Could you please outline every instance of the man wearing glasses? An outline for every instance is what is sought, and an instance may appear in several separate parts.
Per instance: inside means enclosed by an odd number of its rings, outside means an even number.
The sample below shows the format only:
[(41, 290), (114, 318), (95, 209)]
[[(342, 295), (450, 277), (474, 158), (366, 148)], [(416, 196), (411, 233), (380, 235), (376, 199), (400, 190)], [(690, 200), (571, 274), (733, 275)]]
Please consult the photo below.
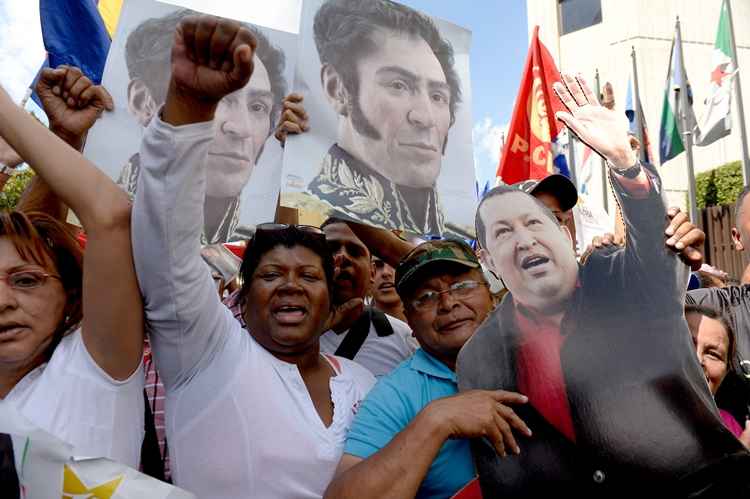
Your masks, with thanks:
[(522, 395), (503, 391), (475, 391), (458, 395), (455, 367), (458, 352), (492, 309), (493, 301), (478, 261), (471, 248), (462, 242), (447, 240), (422, 243), (403, 258), (396, 271), (396, 288), (403, 301), (406, 317), (421, 347), (413, 356), (380, 381), (361, 405), (348, 435), (343, 456), (325, 497), (449, 497), (474, 478), (475, 472), (467, 438), (488, 436), (499, 453), (514, 452), (517, 446), (510, 427), (527, 435), (528, 429), (507, 404), (518, 404), (527, 401)]

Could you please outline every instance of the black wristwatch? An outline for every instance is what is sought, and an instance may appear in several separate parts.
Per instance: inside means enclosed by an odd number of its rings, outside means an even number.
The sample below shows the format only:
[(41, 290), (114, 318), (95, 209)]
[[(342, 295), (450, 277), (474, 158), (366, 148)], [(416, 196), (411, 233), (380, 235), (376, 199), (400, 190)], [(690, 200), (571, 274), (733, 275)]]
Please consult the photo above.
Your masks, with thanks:
[(637, 159), (634, 165), (626, 169), (619, 169), (613, 168), (613, 171), (622, 176), (629, 179), (635, 179), (641, 173), (642, 169), (641, 163), (639, 159)]

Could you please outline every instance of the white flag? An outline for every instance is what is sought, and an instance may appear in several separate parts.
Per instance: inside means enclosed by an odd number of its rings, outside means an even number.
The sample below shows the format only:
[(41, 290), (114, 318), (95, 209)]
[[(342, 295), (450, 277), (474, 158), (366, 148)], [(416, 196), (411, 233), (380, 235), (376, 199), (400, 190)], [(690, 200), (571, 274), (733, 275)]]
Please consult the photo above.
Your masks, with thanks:
[(14, 471), (7, 468), (14, 467), (17, 478), (16, 491), (8, 491), (4, 486), (2, 498), (39, 499), (75, 499), (79, 498), (94, 499), (195, 499), (194, 495), (164, 482), (157, 480), (119, 463), (103, 458), (77, 458), (72, 455), (72, 447), (50, 434), (37, 428), (22, 416), (10, 403), (0, 400), (0, 437), (13, 445), (3, 445), (0, 461), (5, 467), (2, 471), (6, 478)]
[(727, 135), (731, 132), (731, 99), (733, 80), (737, 70), (732, 63), (731, 51), (729, 18), (726, 3), (722, 3), (719, 25), (712, 57), (711, 71), (710, 75), (711, 87), (705, 103), (707, 107), (700, 125), (696, 130), (695, 144), (699, 146), (706, 146)]

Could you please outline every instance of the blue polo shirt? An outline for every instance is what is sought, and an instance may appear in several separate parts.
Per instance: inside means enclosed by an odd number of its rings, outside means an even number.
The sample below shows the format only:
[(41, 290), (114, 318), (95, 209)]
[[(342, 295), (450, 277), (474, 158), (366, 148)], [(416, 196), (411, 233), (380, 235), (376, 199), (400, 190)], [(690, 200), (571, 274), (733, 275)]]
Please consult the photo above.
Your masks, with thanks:
[[(402, 431), (421, 410), (433, 400), (458, 394), (456, 373), (423, 350), (419, 348), (413, 356), (402, 363), (388, 375), (381, 377), (360, 406), (347, 437), (344, 453), (366, 459), (387, 445), (398, 433)], [(449, 498), (476, 476), (468, 440), (446, 440), (431, 466), (417, 493), (417, 498)]]

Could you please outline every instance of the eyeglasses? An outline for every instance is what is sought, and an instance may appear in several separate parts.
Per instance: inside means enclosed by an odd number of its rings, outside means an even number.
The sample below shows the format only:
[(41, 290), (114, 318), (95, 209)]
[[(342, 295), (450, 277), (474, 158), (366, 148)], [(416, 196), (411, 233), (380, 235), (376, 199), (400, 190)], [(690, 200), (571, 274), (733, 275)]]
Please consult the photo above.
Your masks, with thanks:
[(15, 290), (29, 290), (41, 287), (46, 283), (47, 279), (51, 278), (61, 280), (60, 276), (46, 273), (41, 271), (29, 270), (25, 270), (2, 275), (0, 273), (0, 280), (4, 281), (8, 286)]
[(422, 311), (426, 311), (435, 308), (442, 294), (448, 294), (455, 298), (468, 298), (477, 289), (487, 285), (486, 283), (470, 280), (453, 283), (448, 289), (441, 291), (428, 291), (412, 301), (412, 305), (415, 310)]

